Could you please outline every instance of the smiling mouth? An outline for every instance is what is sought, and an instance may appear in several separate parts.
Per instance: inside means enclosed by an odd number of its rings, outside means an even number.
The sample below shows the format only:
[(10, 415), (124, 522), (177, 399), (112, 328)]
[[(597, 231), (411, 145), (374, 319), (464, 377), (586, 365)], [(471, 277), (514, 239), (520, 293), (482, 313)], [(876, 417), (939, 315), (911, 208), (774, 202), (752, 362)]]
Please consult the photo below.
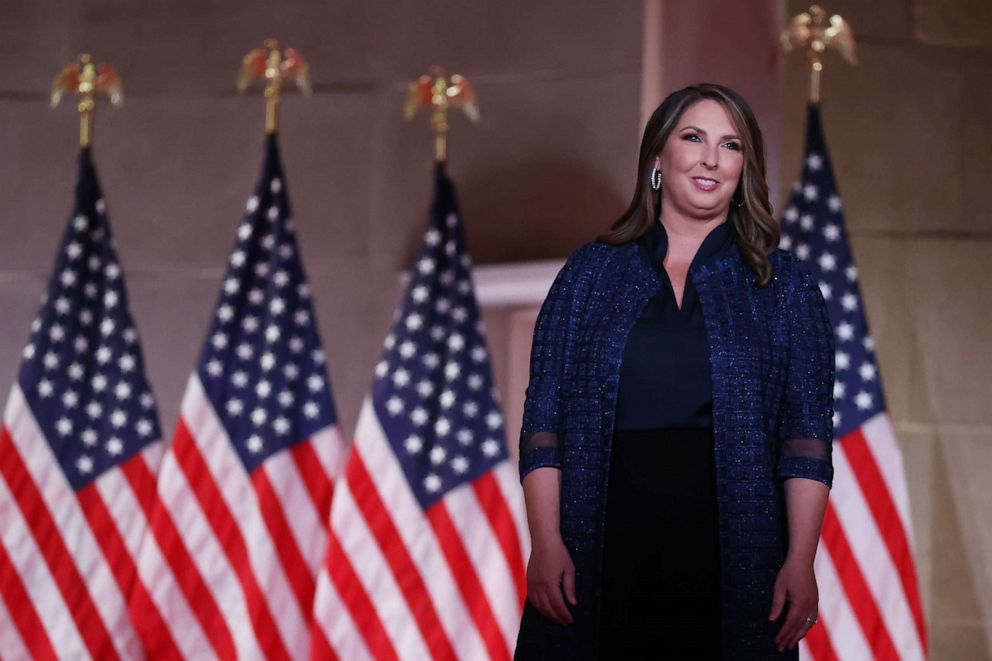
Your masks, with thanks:
[(692, 179), (697, 188), (702, 190), (709, 191), (714, 190), (717, 186), (719, 182), (715, 180), (707, 178), (701, 177), (692, 177)]

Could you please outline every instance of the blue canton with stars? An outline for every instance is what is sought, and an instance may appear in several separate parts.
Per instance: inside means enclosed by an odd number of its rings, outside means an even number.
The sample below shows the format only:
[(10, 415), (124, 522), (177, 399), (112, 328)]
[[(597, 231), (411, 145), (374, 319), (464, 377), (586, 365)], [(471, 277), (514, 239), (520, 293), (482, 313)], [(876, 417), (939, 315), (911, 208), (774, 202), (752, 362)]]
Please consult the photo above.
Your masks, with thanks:
[(323, 352), (318, 335), (309, 290), (295, 236), (289, 201), (275, 136), (269, 136), (261, 179), (249, 200), (221, 288), (220, 299), (196, 371), (247, 472), (252, 472), (270, 455), (310, 438), (314, 433), (337, 422)]
[(430, 225), (411, 273), (411, 278), (392, 332), (386, 338), (383, 359), (377, 366), (371, 401), (390, 444), (421, 507), (427, 508), (455, 487), (473, 481), (507, 458), (505, 432), (491, 373), (490, 363), (470, 273), (471, 263), (467, 250), (453, 186), (441, 165), (437, 166)]
[(80, 154), (75, 206), (55, 261), (55, 268), (23, 355), (18, 382), (33, 415), (72, 487), (77, 491), (162, 437), (155, 402), (145, 377), (141, 346), (128, 309), (122, 271), (113, 242), (111, 230), (90, 150), (84, 149)]
[(798, 258), (807, 262), (818, 283), (827, 305), (836, 341), (834, 399), (834, 437), (840, 439), (886, 408), (874, 353), (874, 347), (863, 308), (857, 272), (844, 225), (842, 210), (821, 126), (819, 108), (815, 105), (809, 105), (805, 158), (801, 179), (796, 183), (782, 220), (780, 247), (793, 252)]

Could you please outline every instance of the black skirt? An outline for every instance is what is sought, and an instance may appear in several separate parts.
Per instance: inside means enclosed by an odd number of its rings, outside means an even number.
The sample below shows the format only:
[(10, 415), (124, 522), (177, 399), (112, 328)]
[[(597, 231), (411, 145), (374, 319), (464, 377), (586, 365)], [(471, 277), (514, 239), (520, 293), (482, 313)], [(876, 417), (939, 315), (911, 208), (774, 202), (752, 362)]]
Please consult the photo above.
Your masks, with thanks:
[(715, 469), (712, 429), (708, 428), (668, 428), (638, 431), (618, 431), (614, 434), (608, 487), (601, 611), (601, 659), (719, 659), (721, 623), (720, 598), (720, 566)]

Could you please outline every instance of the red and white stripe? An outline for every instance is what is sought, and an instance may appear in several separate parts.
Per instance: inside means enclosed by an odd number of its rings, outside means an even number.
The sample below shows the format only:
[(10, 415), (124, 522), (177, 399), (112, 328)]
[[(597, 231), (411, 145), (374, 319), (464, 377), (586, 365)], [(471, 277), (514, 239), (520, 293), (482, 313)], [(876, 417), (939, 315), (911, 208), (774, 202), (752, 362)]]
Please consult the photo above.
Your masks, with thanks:
[[(146, 537), (140, 558), (141, 577), (155, 606), (163, 613), (163, 621), (145, 636), (164, 639), (171, 633), (185, 658), (304, 658), (308, 656), (315, 581), (323, 556), (332, 486), (343, 457), (341, 437), (336, 428), (327, 428), (291, 449), (273, 455), (251, 474), (247, 474), (195, 373), (187, 386), (173, 443), (165, 457), (159, 477), (150, 534)], [(135, 619), (141, 615), (132, 603)]]
[(344, 475), (335, 492), (327, 557), (319, 576), (315, 609), (313, 658), (446, 659), (510, 659), (514, 647), (525, 593), (524, 569), (530, 546), (524, 523), (522, 494), (509, 460), (472, 483), (460, 486), (426, 510), (421, 509), (385, 436), (370, 400), (365, 400)]
[[(147, 527), (146, 508), (154, 488), (154, 478), (162, 443), (157, 441), (77, 492), (69, 484), (16, 383), (9, 397), (0, 434), (0, 594), (4, 608), (0, 614), (0, 641), (4, 658), (57, 658), (144, 659), (144, 642), (130, 620), (127, 607), (129, 598), (146, 606), (145, 619), (160, 620), (160, 613), (149, 604), (147, 591), (137, 581), (136, 550)], [(163, 650), (176, 649), (164, 640)], [(16, 650), (27, 650), (26, 657)]]
[(922, 606), (913, 560), (913, 539), (903, 462), (888, 414), (881, 413), (835, 443), (833, 458), (835, 477), (826, 513), (815, 566), (820, 592), (820, 624), (811, 631), (804, 646), (816, 661), (828, 660), (895, 659), (914, 660), (927, 658), (927, 644)]

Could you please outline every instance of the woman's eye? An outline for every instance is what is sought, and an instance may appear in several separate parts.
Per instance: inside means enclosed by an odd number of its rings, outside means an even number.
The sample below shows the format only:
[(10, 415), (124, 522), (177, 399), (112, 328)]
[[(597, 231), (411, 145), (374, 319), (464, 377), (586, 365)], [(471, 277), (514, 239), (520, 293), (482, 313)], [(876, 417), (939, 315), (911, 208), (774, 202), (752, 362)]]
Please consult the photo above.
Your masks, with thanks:
[(741, 151), (741, 145), (735, 142), (729, 142), (724, 145), (734, 151)]
[(684, 140), (699, 141), (700, 141), (699, 135), (692, 133), (689, 134), (685, 134), (683, 137)]

